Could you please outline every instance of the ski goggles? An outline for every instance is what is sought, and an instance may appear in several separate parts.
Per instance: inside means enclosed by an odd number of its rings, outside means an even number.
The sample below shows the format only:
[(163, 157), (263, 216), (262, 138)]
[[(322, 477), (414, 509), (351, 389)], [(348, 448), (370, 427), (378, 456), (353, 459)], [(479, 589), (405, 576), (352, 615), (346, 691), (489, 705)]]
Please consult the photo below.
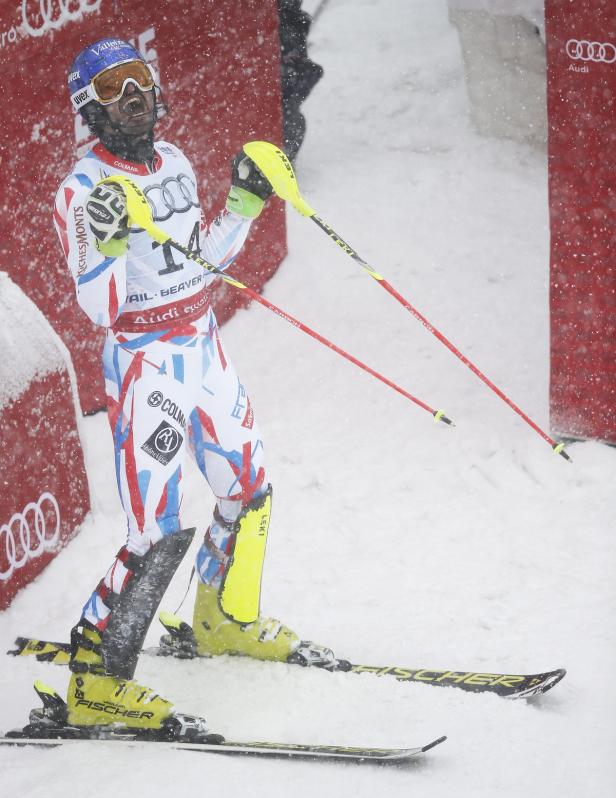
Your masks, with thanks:
[(155, 74), (150, 65), (138, 60), (131, 60), (106, 69), (95, 75), (87, 86), (78, 90), (71, 95), (71, 101), (76, 112), (87, 103), (94, 100), (103, 105), (110, 104), (120, 99), (128, 83), (133, 83), (142, 91), (149, 91), (155, 87), (156, 79)]

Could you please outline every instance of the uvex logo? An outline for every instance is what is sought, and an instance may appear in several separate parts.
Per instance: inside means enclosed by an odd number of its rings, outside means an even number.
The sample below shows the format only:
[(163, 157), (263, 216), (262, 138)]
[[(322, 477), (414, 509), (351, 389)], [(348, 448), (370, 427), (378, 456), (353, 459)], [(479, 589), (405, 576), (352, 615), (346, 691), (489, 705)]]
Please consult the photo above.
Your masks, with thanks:
[(73, 100), (76, 106), (80, 105), (85, 101), (89, 99), (89, 93), (86, 89), (78, 94), (73, 96)]

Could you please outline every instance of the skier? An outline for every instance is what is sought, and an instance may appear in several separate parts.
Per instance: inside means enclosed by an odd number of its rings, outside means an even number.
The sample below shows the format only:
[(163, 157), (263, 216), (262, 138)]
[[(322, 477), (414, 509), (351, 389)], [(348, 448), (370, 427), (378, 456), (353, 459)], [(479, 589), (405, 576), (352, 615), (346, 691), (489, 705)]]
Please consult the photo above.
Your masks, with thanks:
[(103, 364), (118, 488), (128, 522), (127, 540), (86, 603), (71, 636), (71, 676), (68, 692), (68, 723), (85, 727), (121, 721), (132, 727), (160, 728), (173, 716), (173, 707), (154, 691), (133, 681), (138, 655), (154, 613), (195, 532), (181, 527), (182, 467), (188, 449), (217, 499), (212, 519), (196, 558), (198, 585), (192, 622), (198, 655), (237, 653), (268, 660), (299, 661), (316, 653), (320, 663), (334, 661), (330, 649), (303, 642), (287, 626), (259, 614), (260, 585), (272, 494), (266, 476), (262, 442), (246, 390), (239, 380), (224, 347), (210, 301), (208, 285), (215, 277), (165, 244), (160, 247), (143, 230), (130, 226), (124, 193), (119, 185), (99, 182), (108, 176), (126, 175), (146, 193), (157, 226), (222, 270), (232, 263), (273, 188), (243, 152), (233, 160), (231, 186), (225, 208), (209, 227), (202, 220), (193, 168), (175, 145), (153, 141), (158, 110), (155, 74), (136, 49), (121, 39), (105, 38), (85, 48), (76, 56), (67, 78), (72, 104), (100, 140), (76, 165), (57, 191), (54, 221), (74, 281), (78, 303), (94, 323), (107, 328)]

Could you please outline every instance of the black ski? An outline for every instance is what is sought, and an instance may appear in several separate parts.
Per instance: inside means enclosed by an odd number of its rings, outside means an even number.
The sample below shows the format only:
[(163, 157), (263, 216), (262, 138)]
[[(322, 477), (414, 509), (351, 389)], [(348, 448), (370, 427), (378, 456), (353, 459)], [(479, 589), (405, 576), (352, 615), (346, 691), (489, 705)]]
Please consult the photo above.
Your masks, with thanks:
[[(334, 671), (343, 671), (359, 674), (372, 674), (376, 676), (388, 676), (404, 682), (411, 682), (443, 687), (450, 687), (470, 692), (495, 694), (510, 699), (530, 698), (546, 692), (556, 685), (566, 674), (566, 670), (561, 668), (536, 674), (515, 674), (446, 669), (412, 668), (393, 666), (380, 666), (352, 663), (345, 660), (334, 660), (331, 666), (316, 665)], [(16, 649), (6, 652), (15, 656), (35, 656), (38, 661), (67, 665), (70, 653), (70, 645), (24, 637), (18, 637), (15, 642)], [(164, 647), (145, 649), (144, 653), (148, 655), (167, 656), (172, 655), (180, 658), (191, 659), (197, 657), (194, 647), (184, 641), (174, 644), (174, 634), (163, 637), (167, 642)], [(187, 638), (192, 631), (187, 624), (182, 623), (182, 634)], [(291, 664), (310, 665), (315, 663), (298, 660)]]

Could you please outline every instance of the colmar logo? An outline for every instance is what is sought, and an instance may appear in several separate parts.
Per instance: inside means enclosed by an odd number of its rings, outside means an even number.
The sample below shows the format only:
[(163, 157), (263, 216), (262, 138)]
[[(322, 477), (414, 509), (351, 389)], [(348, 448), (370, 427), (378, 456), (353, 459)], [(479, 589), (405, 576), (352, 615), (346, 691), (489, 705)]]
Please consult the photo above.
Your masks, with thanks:
[(139, 168), (127, 162), (120, 160), (115, 160), (112, 165), (118, 168), (135, 173), (139, 173)]
[(186, 428), (186, 419), (181, 409), (176, 402), (164, 397), (161, 391), (154, 391), (148, 396), (147, 403), (152, 407), (160, 407), (163, 412), (179, 423), (182, 428)]
[(152, 407), (156, 407), (160, 406), (163, 400), (163, 394), (159, 391), (154, 391), (149, 395), (147, 400), (148, 404)]

